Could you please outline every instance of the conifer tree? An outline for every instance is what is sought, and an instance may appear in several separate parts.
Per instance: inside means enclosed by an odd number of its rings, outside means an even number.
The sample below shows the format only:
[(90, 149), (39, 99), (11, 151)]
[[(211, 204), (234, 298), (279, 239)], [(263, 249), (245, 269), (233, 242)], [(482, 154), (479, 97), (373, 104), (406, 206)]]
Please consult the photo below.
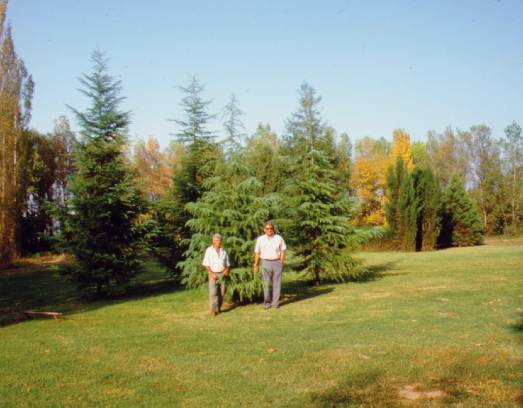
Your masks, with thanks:
[(155, 205), (154, 216), (159, 229), (155, 241), (155, 253), (161, 263), (167, 267), (175, 276), (181, 271), (177, 266), (187, 248), (187, 240), (191, 237), (191, 232), (186, 223), (192, 217), (186, 209), (186, 204), (198, 201), (208, 188), (205, 181), (215, 175), (217, 163), (221, 160), (222, 154), (218, 146), (214, 141), (216, 135), (208, 129), (209, 123), (215, 116), (208, 113), (208, 106), (212, 102), (203, 98), (204, 85), (194, 76), (187, 85), (179, 88), (185, 95), (182, 99), (181, 104), (185, 117), (180, 120), (173, 120), (181, 127), (176, 135), (178, 142), (183, 144), (183, 154), (179, 170), (174, 173), (172, 187), (169, 193)]
[(390, 231), (392, 242), (394, 246), (408, 251), (415, 250), (417, 227), (418, 201), (415, 192), (413, 179), (401, 155), (397, 155), (395, 166), (390, 166), (387, 175), (387, 202), (385, 208), (385, 212)]
[(230, 158), (234, 152), (238, 152), (242, 144), (242, 142), (245, 136), (245, 127), (240, 118), (243, 114), (238, 105), (238, 100), (234, 93), (232, 94), (229, 101), (223, 111), (225, 138), (223, 142), (226, 158)]
[(77, 282), (80, 289), (87, 292), (95, 288), (97, 295), (124, 285), (140, 271), (146, 248), (145, 238), (147, 230), (146, 226), (139, 221), (146, 208), (145, 202), (122, 152), (126, 142), (126, 133), (129, 122), (129, 112), (120, 110), (121, 96), (121, 83), (109, 75), (106, 57), (100, 52), (96, 51), (92, 53), (93, 70), (91, 74), (84, 74), (80, 80), (82, 85), (81, 92), (90, 100), (90, 105), (84, 113), (71, 107), (81, 128), (81, 140), (75, 156), (76, 173), (67, 187), (72, 195), (62, 216), (63, 220), (62, 241), (65, 248), (75, 256), (77, 267), (69, 270), (69, 274)]
[(319, 283), (323, 281), (343, 281), (354, 276), (360, 271), (357, 261), (349, 255), (349, 251), (356, 245), (358, 238), (350, 222), (350, 203), (346, 191), (340, 190), (336, 185), (333, 163), (330, 155), (332, 144), (319, 114), (318, 105), (321, 99), (308, 84), (302, 84), (299, 94), (299, 108), (289, 119), (287, 128), (289, 133), (286, 138), (287, 148), (290, 153), (289, 179), (285, 191), (287, 213), (284, 225), (294, 252), (299, 256), (301, 269), (310, 275), (314, 282)]
[(425, 167), (421, 168), (416, 168), (413, 173), (414, 187), (418, 206), (417, 225), (416, 250), (427, 251), (435, 248), (437, 239), (440, 229), (440, 220), (438, 212), (440, 204), (441, 193), (438, 180), (434, 175), (430, 167)]
[(442, 195), (440, 213), (442, 225), (440, 234), (438, 238), (438, 244), (440, 247), (480, 245), (483, 241), (483, 228), (480, 214), (475, 204), (464, 188), (463, 182), (459, 176), (455, 174), (450, 179), (448, 185)]
[(265, 195), (261, 194), (263, 186), (255, 177), (250, 176), (250, 169), (243, 164), (244, 160), (239, 154), (235, 154), (229, 161), (222, 166), (216, 176), (206, 181), (209, 190), (204, 193), (199, 201), (187, 204), (187, 209), (191, 216), (187, 224), (192, 234), (188, 240), (188, 248), (184, 255), (186, 259), (180, 264), (183, 269), (183, 283), (189, 287), (197, 287), (205, 285), (207, 281), (207, 274), (201, 264), (202, 255), (211, 242), (211, 235), (217, 232), (223, 235), (223, 248), (229, 252), (232, 267), (228, 289), (229, 293), (235, 300), (244, 301), (252, 300), (262, 293), (262, 285), (259, 273), (253, 276), (251, 271), (254, 243), (255, 238), (259, 235), (260, 226), (268, 219), (272, 218), (276, 207), (277, 197), (273, 195)]

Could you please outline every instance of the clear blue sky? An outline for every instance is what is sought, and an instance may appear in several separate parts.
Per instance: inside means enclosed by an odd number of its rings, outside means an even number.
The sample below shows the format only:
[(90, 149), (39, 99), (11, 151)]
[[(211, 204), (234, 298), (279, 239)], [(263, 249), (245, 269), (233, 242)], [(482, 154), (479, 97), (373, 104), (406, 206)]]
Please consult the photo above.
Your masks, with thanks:
[[(248, 132), (253, 132), (258, 122), (269, 122), (278, 133), (283, 130), (285, 118), (297, 107), (297, 87), (306, 80), (323, 96), (322, 113), (325, 120), (340, 132), (347, 132), (353, 140), (365, 136), (390, 138), (393, 130), (400, 127), (408, 131), (414, 140), (424, 140), (429, 129), (443, 130), (447, 125), (464, 129), (479, 123), (490, 125), (497, 137), (513, 119), (523, 126), (523, 0), (343, 1), (262, 1), (74, 0), (11, 0), (8, 11), (18, 52), (36, 81), (32, 126), (42, 132), (50, 131), (56, 118), (63, 113), (73, 119), (66, 106), (85, 107), (85, 99), (77, 92), (79, 75), (90, 70), (89, 54), (95, 47), (105, 51), (110, 59), (111, 71), (124, 82), (125, 108), (133, 111), (130, 133), (133, 138), (155, 135), (164, 147), (177, 129), (167, 118), (180, 118), (178, 86), (195, 73), (206, 85), (206, 97), (213, 99), (212, 112), (219, 112), (233, 91), (238, 96)], [(213, 129), (221, 131), (221, 123), (215, 122)]]

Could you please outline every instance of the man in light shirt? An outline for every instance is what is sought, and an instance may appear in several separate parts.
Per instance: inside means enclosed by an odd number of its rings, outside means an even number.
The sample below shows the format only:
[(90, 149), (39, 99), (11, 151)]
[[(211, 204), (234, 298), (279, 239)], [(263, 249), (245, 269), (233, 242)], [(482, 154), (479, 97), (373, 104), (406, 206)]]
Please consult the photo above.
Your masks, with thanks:
[(278, 309), (281, 290), (281, 281), (282, 269), (285, 257), (286, 246), (282, 237), (275, 233), (275, 227), (271, 222), (267, 222), (264, 227), (264, 234), (257, 238), (255, 248), (255, 259), (253, 268), (253, 272), (256, 273), (261, 259), (261, 264), (263, 275), (264, 297), (264, 308), (268, 310), (271, 306)]
[(220, 311), (225, 293), (226, 287), (223, 278), (229, 275), (230, 265), (228, 255), (225, 250), (221, 248), (222, 236), (217, 233), (212, 236), (212, 245), (206, 249), (202, 264), (207, 270), (209, 278), (209, 293), (211, 313), (212, 316), (216, 316)]

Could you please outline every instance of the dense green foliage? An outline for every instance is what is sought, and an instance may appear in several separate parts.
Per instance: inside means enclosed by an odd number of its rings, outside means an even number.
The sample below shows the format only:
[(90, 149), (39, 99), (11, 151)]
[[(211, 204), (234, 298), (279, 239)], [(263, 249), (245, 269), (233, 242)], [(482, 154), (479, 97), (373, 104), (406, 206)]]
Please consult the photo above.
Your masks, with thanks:
[(475, 204), (468, 194), (465, 190), (461, 178), (457, 175), (453, 175), (450, 179), (447, 188), (443, 191), (440, 211), (441, 215), (441, 232), (438, 240), (440, 246), (444, 247), (453, 246), (468, 246), (481, 244), (484, 238), (482, 225), (480, 215)]
[(259, 234), (261, 225), (273, 216), (276, 210), (277, 197), (270, 195), (261, 195), (262, 185), (257, 179), (249, 174), (249, 169), (243, 165), (241, 156), (234, 156), (230, 161), (220, 167), (218, 175), (208, 180), (208, 190), (199, 201), (187, 204), (187, 209), (192, 218), (186, 223), (193, 233), (187, 243), (188, 248), (185, 254), (185, 260), (180, 264), (183, 268), (183, 282), (189, 287), (196, 287), (205, 285), (208, 275), (201, 265), (202, 255), (211, 242), (212, 234), (218, 232), (224, 236), (222, 247), (230, 254), (230, 261), (232, 266), (229, 293), (235, 300), (251, 300), (261, 293), (262, 288), (260, 279), (252, 275), (251, 268), (253, 257), (254, 241)]
[(303, 84), (300, 89), (299, 107), (288, 121), (288, 135), (285, 139), (289, 166), (287, 170), (289, 175), (284, 191), (285, 218), (283, 224), (288, 234), (288, 238), (299, 261), (299, 269), (309, 274), (316, 283), (324, 281), (343, 281), (362, 273), (358, 262), (348, 253), (355, 248), (358, 241), (357, 235), (350, 222), (351, 203), (345, 190), (336, 183), (334, 167), (335, 151), (332, 133), (325, 127), (320, 118), (318, 104), (322, 98), (316, 96), (314, 89), (307, 84)]
[(390, 228), (392, 241), (396, 247), (406, 250), (414, 250), (416, 242), (417, 233), (418, 201), (415, 192), (413, 178), (401, 156), (398, 156), (395, 165), (389, 167), (387, 175), (387, 196), (388, 200), (385, 207), (385, 215)]
[(91, 104), (85, 112), (74, 110), (82, 130), (82, 137), (75, 155), (75, 163), (76, 171), (68, 187), (71, 197), (61, 209), (62, 219), (62, 245), (66, 250), (74, 255), (77, 265), (67, 271), (82, 290), (88, 291), (95, 287), (98, 296), (104, 292), (124, 285), (140, 271), (147, 247), (145, 239), (147, 227), (140, 219), (146, 208), (146, 204), (122, 153), (126, 141), (125, 132), (129, 122), (129, 114), (119, 110), (121, 86), (120, 82), (113, 79), (108, 73), (106, 61), (102, 54), (94, 51), (92, 59), (94, 65), (92, 74), (83, 76), (81, 80), (83, 87), (81, 91), (89, 98)]
[(161, 263), (170, 269), (172, 274), (179, 276), (181, 269), (178, 264), (184, 259), (184, 253), (188, 247), (188, 241), (191, 236), (190, 228), (186, 225), (191, 216), (186, 208), (186, 204), (197, 202), (207, 189), (205, 181), (214, 176), (217, 163), (222, 159), (222, 152), (214, 141), (215, 135), (208, 128), (208, 123), (213, 117), (208, 111), (208, 106), (210, 102), (203, 99), (204, 86), (196, 78), (192, 78), (187, 86), (179, 88), (185, 95), (181, 103), (185, 116), (184, 120), (174, 120), (180, 127), (177, 137), (184, 147), (184, 154), (181, 161), (179, 171), (174, 173), (173, 184), (170, 192), (155, 205), (154, 217), (157, 227), (157, 232), (154, 244), (156, 254)]
[(432, 250), (435, 248), (437, 239), (440, 231), (440, 220), (438, 212), (441, 198), (441, 194), (438, 180), (434, 175), (429, 167), (423, 167), (414, 169), (412, 176), (417, 206), (417, 218), (416, 225), (417, 229), (416, 236), (416, 250)]

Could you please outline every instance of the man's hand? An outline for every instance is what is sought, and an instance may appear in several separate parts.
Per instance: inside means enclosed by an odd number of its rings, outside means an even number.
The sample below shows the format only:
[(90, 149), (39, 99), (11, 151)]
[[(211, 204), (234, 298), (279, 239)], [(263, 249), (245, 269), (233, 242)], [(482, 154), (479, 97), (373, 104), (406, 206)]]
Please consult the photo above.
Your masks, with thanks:
[(253, 273), (257, 273), (258, 271), (258, 266), (259, 265), (255, 264), (253, 266)]
[(223, 277), (225, 277), (229, 276), (229, 268), (226, 268), (223, 272)]
[(212, 272), (211, 273), (211, 278), (216, 281), (217, 279), (218, 281), (218, 277), (216, 273)]

